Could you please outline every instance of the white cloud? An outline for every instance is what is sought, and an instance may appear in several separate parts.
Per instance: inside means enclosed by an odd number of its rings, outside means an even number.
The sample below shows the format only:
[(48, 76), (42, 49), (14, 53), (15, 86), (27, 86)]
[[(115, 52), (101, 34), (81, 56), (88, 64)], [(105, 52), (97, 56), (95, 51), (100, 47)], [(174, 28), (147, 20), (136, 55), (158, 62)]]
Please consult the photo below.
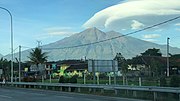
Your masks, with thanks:
[(34, 36), (36, 40), (43, 40), (51, 38), (58, 38), (62, 39), (62, 38), (70, 36), (76, 33), (76, 32), (73, 31), (73, 28), (69, 27), (51, 27), (43, 29), (44, 31), (44, 33), (42, 34), (38, 34)]
[(162, 29), (158, 29), (154, 31), (158, 32), (162, 32), (164, 30)]
[[(128, 1), (112, 6), (98, 12), (92, 17), (87, 21), (84, 23), (83, 27), (87, 28), (92, 27), (102, 28), (114, 30), (129, 29), (141, 27), (146, 26), (152, 25), (156, 23), (161, 22), (168, 19), (176, 16), (180, 14), (180, 0), (129, 0)], [(141, 23), (138, 27), (132, 27), (132, 21), (134, 20)]]
[(73, 32), (71, 27), (49, 27), (51, 28), (46, 28), (45, 31), (48, 35), (55, 36), (69, 36), (75, 33), (76, 32)]
[(180, 31), (180, 28), (177, 28), (174, 30), (179, 31)]
[(176, 23), (175, 26), (180, 26), (180, 23)]
[(123, 31), (128, 30), (126, 29), (120, 29)]
[(145, 34), (147, 35), (143, 35), (143, 38), (147, 39), (158, 38), (162, 35), (156, 34)]
[(134, 29), (139, 29), (143, 27), (145, 25), (135, 20), (132, 20), (131, 28)]
[(62, 31), (63, 29), (63, 31), (66, 30), (71, 30), (73, 28), (69, 27), (48, 27), (50, 28), (46, 28), (45, 31), (49, 31), (58, 30)]
[(142, 39), (149, 42), (156, 42), (158, 40), (152, 39)]

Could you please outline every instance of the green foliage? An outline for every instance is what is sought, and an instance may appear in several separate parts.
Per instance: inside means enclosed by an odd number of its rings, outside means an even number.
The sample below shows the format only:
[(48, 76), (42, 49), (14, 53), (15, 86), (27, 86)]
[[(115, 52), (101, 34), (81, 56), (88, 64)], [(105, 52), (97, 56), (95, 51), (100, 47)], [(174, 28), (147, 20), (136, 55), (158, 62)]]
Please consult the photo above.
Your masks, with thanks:
[(170, 63), (175, 66), (177, 66), (178, 69), (180, 69), (180, 61), (179, 63), (180, 58), (180, 54), (174, 54), (176, 55), (171, 55), (170, 59)]
[(177, 75), (173, 75), (172, 77), (171, 75), (170, 86), (173, 87), (180, 87), (180, 77)]
[(147, 50), (143, 53), (140, 54), (143, 56), (162, 56), (162, 52), (161, 54), (160, 49), (152, 48), (154, 49), (149, 49)]
[(41, 64), (44, 63), (46, 60), (47, 62), (48, 55), (47, 57), (47, 53), (44, 52), (44, 54), (40, 48), (34, 48), (36, 49), (32, 50), (32, 53), (31, 51), (29, 56), (30, 57), (28, 57), (33, 64), (37, 64), (37, 66), (40, 62)]
[(78, 75), (77, 77), (76, 75), (71, 77), (67, 77), (61, 76), (59, 79), (59, 83), (77, 83), (77, 79)]
[(162, 70), (163, 68), (163, 67), (160, 62), (153, 58), (152, 58), (150, 62), (151, 72), (153, 73), (153, 77), (156, 76), (157, 77), (161, 75), (162, 73), (160, 72), (164, 70)]
[(1, 76), (8, 77), (10, 74), (10, 65), (11, 61), (6, 60), (8, 59), (1, 58), (0, 61), (0, 69), (3, 69), (3, 75)]
[(167, 86), (166, 78), (164, 76), (160, 78), (160, 86), (164, 87)]
[(128, 60), (128, 63), (132, 65), (134, 67), (136, 67), (136, 65), (145, 65), (145, 68), (141, 68), (144, 70), (142, 71), (147, 70), (148, 70), (148, 74), (149, 76), (158, 77), (164, 74), (164, 64), (162, 62), (162, 57), (161, 57), (162, 55), (160, 51), (160, 49), (152, 48), (154, 49), (147, 49), (145, 52), (141, 53), (141, 56), (138, 56), (134, 57), (130, 60)]
[(36, 79), (33, 77), (24, 77), (22, 81), (25, 82), (36, 82)]
[(171, 58), (180, 59), (180, 54), (174, 54), (176, 55), (171, 55)]
[(65, 77), (64, 76), (60, 76), (59, 81), (59, 83), (66, 83), (67, 81)]
[(123, 74), (123, 75), (127, 75), (126, 74), (128, 71), (128, 65), (126, 60), (122, 55), (121, 53), (117, 53), (114, 59), (115, 60), (119, 61), (118, 62), (118, 68), (119, 66), (121, 70)]

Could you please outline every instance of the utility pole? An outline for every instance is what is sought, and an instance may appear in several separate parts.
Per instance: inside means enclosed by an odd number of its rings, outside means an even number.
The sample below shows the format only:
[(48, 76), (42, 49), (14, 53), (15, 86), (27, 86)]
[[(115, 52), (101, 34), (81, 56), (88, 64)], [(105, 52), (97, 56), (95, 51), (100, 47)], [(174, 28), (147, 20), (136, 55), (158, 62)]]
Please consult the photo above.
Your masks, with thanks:
[(0, 9), (1, 9), (7, 12), (10, 16), (10, 28), (11, 38), (10, 36), (11, 44), (11, 82), (13, 82), (13, 70), (14, 72), (13, 63), (13, 57), (14, 59), (13, 52), (13, 18), (11, 12), (7, 9), (3, 7), (0, 7)]
[(168, 72), (170, 72), (169, 65), (169, 40), (170, 38), (168, 36), (167, 41), (167, 76), (168, 78), (170, 73)]
[(41, 41), (37, 40), (38, 47), (39, 49), (42, 43)]
[(19, 82), (21, 82), (21, 46), (19, 46)]

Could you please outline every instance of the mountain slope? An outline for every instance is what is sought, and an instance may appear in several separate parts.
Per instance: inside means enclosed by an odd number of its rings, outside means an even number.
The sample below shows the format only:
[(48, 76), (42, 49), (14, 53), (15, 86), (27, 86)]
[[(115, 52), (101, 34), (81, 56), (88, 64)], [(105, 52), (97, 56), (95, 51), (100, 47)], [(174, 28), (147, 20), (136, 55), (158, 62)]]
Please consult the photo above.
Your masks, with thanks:
[[(79, 45), (92, 43), (111, 38), (121, 35), (120, 33), (112, 31), (106, 33), (101, 31), (96, 28), (90, 28), (78, 33), (77, 33), (69, 37), (67, 37), (63, 39), (56, 42), (52, 43), (42, 46), (42, 49), (46, 52), (48, 52), (49, 58), (47, 59), (53, 61), (51, 60), (57, 61), (55, 60), (72, 59), (80, 59), (85, 57), (85, 55), (87, 59), (112, 59), (115, 57), (116, 53), (122, 53), (122, 55), (126, 58), (130, 58), (140, 54), (141, 53), (150, 48), (156, 48), (160, 49), (164, 56), (166, 53), (166, 45), (160, 45), (153, 43), (134, 38), (130, 36), (122, 37), (115, 39), (107, 41), (100, 43), (87, 45), (85, 46), (70, 48), (62, 48), (64, 47), (78, 46)], [(27, 57), (29, 55), (29, 51), (31, 51), (32, 50), (27, 50), (23, 52), (22, 53), (22, 60), (28, 60)], [(171, 54), (175, 54), (180, 53), (180, 49), (176, 48), (170, 47), (170, 52)], [(54, 48), (60, 48), (62, 49), (52, 49)], [(19, 54), (15, 54), (15, 57), (19, 56), (17, 55)]]
[(3, 57), (2, 53), (1, 55), (0, 53), (0, 58)]

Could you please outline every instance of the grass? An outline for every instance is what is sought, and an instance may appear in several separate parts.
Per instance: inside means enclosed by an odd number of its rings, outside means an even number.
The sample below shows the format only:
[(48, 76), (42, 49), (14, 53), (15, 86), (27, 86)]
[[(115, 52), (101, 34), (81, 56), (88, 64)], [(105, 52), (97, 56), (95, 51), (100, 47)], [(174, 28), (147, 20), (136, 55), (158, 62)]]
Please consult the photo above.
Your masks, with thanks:
[[(142, 86), (159, 86), (159, 82), (158, 82), (155, 80), (142, 80)], [(138, 86), (139, 85), (139, 81), (135, 79), (129, 79), (128, 81), (128, 85), (134, 85)], [(101, 84), (109, 84), (109, 80), (107, 79), (100, 79), (99, 82)], [(117, 81), (116, 81), (118, 85), (123, 85), (123, 81), (121, 79), (117, 79)], [(84, 84), (84, 80), (80, 78), (77, 79), (79, 80), (77, 80), (79, 84)], [(93, 80), (86, 80), (86, 84), (93, 84)], [(114, 84), (114, 80), (112, 78), (111, 80), (111, 84)], [(97, 84), (97, 81), (96, 82)]]
[[(156, 80), (144, 80), (143, 78), (142, 82), (142, 86), (159, 86), (159, 82)], [(138, 86), (139, 84), (139, 83), (138, 79), (134, 78), (136, 79), (129, 79), (128, 81), (128, 85), (133, 85)], [(109, 80), (106, 78), (101, 79), (99, 80), (99, 84), (109, 84)], [(84, 84), (84, 82), (83, 78), (78, 78), (77, 81), (78, 84)], [(118, 85), (123, 85), (123, 83), (122, 79), (117, 79), (117, 81), (116, 81)], [(87, 79), (86, 82), (86, 84), (93, 84), (93, 80), (91, 79)], [(58, 83), (59, 81), (59, 79), (51, 79), (51, 84), (52, 83)], [(50, 83), (50, 80), (49, 79), (47, 79), (43, 81), (45, 82), (43, 83)], [(114, 84), (114, 80), (112, 77), (111, 82), (111, 84)], [(42, 80), (38, 80), (37, 82), (42, 82)], [(96, 82), (97, 84), (97, 81)]]

